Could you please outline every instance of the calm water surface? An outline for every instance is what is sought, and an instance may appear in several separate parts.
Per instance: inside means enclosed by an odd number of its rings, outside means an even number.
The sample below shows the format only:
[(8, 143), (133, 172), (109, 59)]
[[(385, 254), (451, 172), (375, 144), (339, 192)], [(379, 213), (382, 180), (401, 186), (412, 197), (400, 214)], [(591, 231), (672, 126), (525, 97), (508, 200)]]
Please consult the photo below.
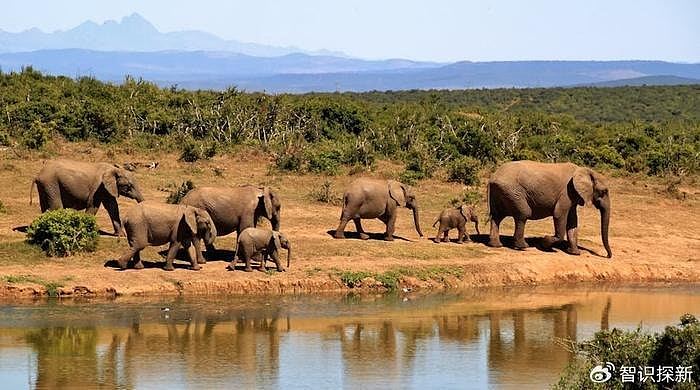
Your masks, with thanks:
[(35, 388), (45, 389), (98, 387), (113, 388), (374, 388), (548, 388), (572, 356), (555, 341), (560, 338), (583, 340), (602, 328), (636, 328), (639, 324), (652, 331), (677, 322), (681, 314), (688, 312), (700, 315), (700, 289), (697, 285), (680, 287), (540, 289), (473, 291), (422, 296), (406, 293), (384, 296), (348, 296), (236, 297), (212, 299), (182, 299), (94, 301), (89, 302), (55, 301), (0, 303), (0, 389)]

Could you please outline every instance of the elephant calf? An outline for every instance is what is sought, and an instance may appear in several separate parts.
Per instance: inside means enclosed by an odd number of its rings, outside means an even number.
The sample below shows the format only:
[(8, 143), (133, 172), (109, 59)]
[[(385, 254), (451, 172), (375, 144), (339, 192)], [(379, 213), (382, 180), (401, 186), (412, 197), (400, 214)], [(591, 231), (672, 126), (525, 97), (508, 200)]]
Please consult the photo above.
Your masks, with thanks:
[(212, 244), (216, 236), (216, 229), (212, 220), (205, 210), (189, 206), (146, 202), (141, 202), (127, 213), (124, 225), (130, 250), (118, 259), (119, 266), (123, 269), (127, 268), (129, 260), (134, 259), (134, 268), (142, 270), (143, 266), (140, 257), (140, 251), (149, 246), (156, 246), (170, 244), (164, 269), (168, 271), (174, 270), (173, 260), (181, 248), (189, 249), (190, 245), (194, 246), (196, 254), (194, 258), (188, 249), (187, 253), (193, 270), (200, 270), (199, 263), (206, 263), (201, 253), (199, 240), (203, 239), (206, 244)]
[(444, 209), (432, 226), (435, 227), (439, 222), (439, 226), (433, 242), (440, 243), (440, 236), (443, 235), (442, 241), (448, 242), (448, 234), (450, 229), (457, 228), (458, 232), (458, 239), (457, 243), (463, 243), (463, 238), (469, 241), (470, 239), (465, 227), (467, 221), (471, 221), (474, 222), (476, 233), (480, 234), (478, 226), (478, 218), (472, 207), (463, 205), (459, 207)]
[(280, 249), (287, 249), (287, 268), (290, 264), (291, 254), (291, 245), (286, 237), (280, 232), (257, 228), (247, 228), (242, 231), (238, 237), (236, 252), (234, 258), (228, 266), (228, 270), (235, 271), (236, 258), (246, 264), (244, 271), (248, 272), (252, 272), (251, 259), (258, 256), (262, 255), (260, 266), (260, 271), (267, 271), (266, 264), (269, 256), (276, 265), (278, 273), (286, 271), (280, 262), (279, 253)]

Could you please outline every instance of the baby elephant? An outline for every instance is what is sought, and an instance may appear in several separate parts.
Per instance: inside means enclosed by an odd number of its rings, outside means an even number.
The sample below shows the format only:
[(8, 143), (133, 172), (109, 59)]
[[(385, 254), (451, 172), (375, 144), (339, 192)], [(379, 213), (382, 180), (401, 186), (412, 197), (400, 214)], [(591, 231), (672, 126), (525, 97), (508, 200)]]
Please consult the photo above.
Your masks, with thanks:
[(285, 270), (280, 261), (279, 254), (280, 248), (287, 249), (287, 268), (290, 264), (291, 252), (291, 245), (285, 236), (279, 232), (265, 229), (249, 227), (242, 231), (238, 237), (237, 243), (236, 254), (234, 258), (227, 268), (232, 271), (235, 271), (236, 258), (246, 264), (245, 269), (246, 272), (251, 272), (251, 258), (257, 257), (261, 257), (260, 271), (267, 271), (266, 264), (269, 255), (276, 265), (278, 272), (284, 272)]
[(140, 251), (149, 246), (156, 246), (170, 244), (164, 269), (168, 271), (174, 270), (173, 260), (181, 248), (189, 249), (190, 245), (193, 245), (196, 253), (194, 257), (188, 249), (187, 253), (193, 270), (200, 270), (199, 263), (205, 263), (200, 246), (200, 239), (204, 240), (207, 245), (213, 244), (216, 235), (216, 229), (212, 220), (208, 213), (204, 210), (190, 206), (155, 203), (146, 201), (138, 204), (127, 212), (126, 220), (124, 225), (130, 250), (117, 260), (121, 269), (127, 268), (129, 260), (134, 259), (134, 268), (140, 269), (144, 267), (140, 258)]
[(470, 240), (465, 227), (467, 220), (474, 222), (477, 234), (480, 234), (478, 227), (478, 218), (474, 212), (473, 208), (462, 204), (461, 206), (452, 208), (444, 209), (436, 221), (434, 222), (433, 227), (439, 222), (438, 230), (433, 242), (440, 243), (440, 234), (444, 235), (443, 240), (445, 242), (449, 241), (448, 236), (449, 230), (456, 228), (458, 229), (458, 238), (457, 243), (462, 243), (464, 237), (468, 241)]

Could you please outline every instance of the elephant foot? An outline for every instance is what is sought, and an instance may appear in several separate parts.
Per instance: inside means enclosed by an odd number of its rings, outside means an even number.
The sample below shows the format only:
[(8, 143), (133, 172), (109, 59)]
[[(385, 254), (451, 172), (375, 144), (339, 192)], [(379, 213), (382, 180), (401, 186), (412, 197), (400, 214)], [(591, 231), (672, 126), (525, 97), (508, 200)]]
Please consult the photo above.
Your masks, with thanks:
[(384, 240), (387, 241), (394, 241), (394, 239), (393, 235), (388, 235), (386, 236), (385, 236)]
[(523, 242), (515, 242), (514, 247), (519, 250), (524, 250), (528, 248), (529, 248), (529, 246), (526, 242), (522, 241)]
[(363, 232), (359, 233), (359, 235), (360, 239), (364, 240), (368, 240), (370, 237), (369, 235)]
[(267, 268), (263, 266), (261, 266), (257, 269), (262, 272), (267, 272)]
[(142, 262), (139, 262), (133, 265), (135, 266), (132, 268), (136, 269), (141, 270), (139, 269), (144, 269), (144, 266)]
[(198, 265), (194, 265), (196, 266), (191, 266), (191, 269), (195, 271), (198, 271), (202, 269), (202, 267)]
[(175, 269), (173, 265), (167, 265), (162, 268), (166, 271), (174, 271)]
[(344, 233), (342, 232), (337, 232), (334, 234), (334, 238), (337, 239), (344, 239), (345, 237)]
[(121, 270), (123, 270), (127, 269), (128, 265), (128, 262), (124, 262), (118, 261), (117, 260), (118, 266)]
[(464, 242), (465, 241), (459, 240), (455, 242), (458, 244), (463, 244)]
[(433, 239), (434, 244), (435, 243), (439, 243), (438, 244), (442, 241), (436, 237), (436, 238)]
[(231, 271), (235, 271), (235, 263), (229, 263), (226, 268), (227, 270)]
[(490, 247), (496, 248), (500, 248), (503, 246), (500, 240), (491, 240), (486, 244)]
[(281, 267), (282, 268), (277, 268), (277, 271), (280, 272), (286, 272), (287, 270), (285, 268)]
[(566, 249), (566, 253), (577, 256), (581, 254), (581, 253), (580, 249), (576, 248), (572, 248), (570, 247)]
[(253, 271), (252, 267), (245, 267), (244, 270), (246, 272), (253, 272)]

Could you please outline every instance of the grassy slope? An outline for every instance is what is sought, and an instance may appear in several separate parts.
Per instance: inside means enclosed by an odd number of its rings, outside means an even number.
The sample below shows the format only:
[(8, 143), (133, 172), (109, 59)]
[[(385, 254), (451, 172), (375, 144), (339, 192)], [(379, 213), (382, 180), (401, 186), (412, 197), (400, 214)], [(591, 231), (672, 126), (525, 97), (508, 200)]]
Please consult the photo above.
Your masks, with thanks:
[[(109, 294), (200, 293), (242, 293), (256, 291), (280, 292), (337, 290), (368, 275), (379, 282), (366, 278), (360, 287), (372, 287), (382, 283), (388, 286), (398, 280), (402, 286), (430, 287), (537, 284), (583, 281), (628, 281), (677, 280), (700, 281), (700, 241), (697, 233), (700, 229), (699, 185), (691, 183), (681, 189), (688, 193), (686, 201), (660, 194), (665, 185), (652, 179), (610, 178), (614, 203), (611, 236), (614, 257), (612, 261), (594, 255), (603, 252), (599, 237), (599, 217), (592, 207), (581, 210), (580, 245), (591, 250), (577, 258), (559, 251), (547, 252), (532, 248), (522, 252), (506, 248), (492, 249), (480, 244), (435, 244), (426, 239), (419, 240), (408, 211), (404, 209), (399, 216), (396, 234), (406, 239), (393, 242), (332, 239), (328, 232), (337, 226), (340, 206), (319, 203), (310, 199), (308, 192), (326, 179), (315, 175), (295, 176), (268, 174), (268, 161), (263, 157), (248, 153), (235, 156), (217, 156), (212, 161), (190, 164), (177, 162), (175, 154), (156, 153), (127, 156), (119, 147), (104, 148), (93, 148), (89, 145), (56, 143), (44, 154), (18, 154), (5, 149), (0, 156), (0, 197), (7, 211), (0, 214), (0, 295), (28, 295), (48, 292)], [(225, 261), (212, 261), (199, 272), (188, 271), (184, 265), (173, 272), (164, 272), (158, 264), (146, 270), (121, 272), (103, 265), (126, 250), (126, 242), (112, 237), (101, 237), (98, 252), (61, 259), (46, 258), (37, 250), (23, 243), (24, 234), (12, 229), (30, 223), (39, 213), (36, 196), (34, 205), (27, 204), (30, 184), (46, 156), (58, 156), (93, 161), (160, 161), (158, 170), (142, 169), (136, 173), (148, 199), (164, 200), (168, 193), (158, 189), (190, 178), (198, 185), (237, 185), (247, 183), (268, 184), (279, 189), (283, 197), (282, 229), (292, 240), (295, 250), (291, 270), (285, 274), (225, 272)], [(435, 230), (430, 226), (441, 209), (462, 191), (462, 186), (429, 180), (420, 183), (416, 189), (422, 208), (422, 226), (425, 234), (432, 238)], [(526, 237), (539, 237), (552, 232), (551, 220), (528, 222)], [(392, 177), (402, 168), (382, 161), (372, 175)], [(354, 177), (331, 177), (337, 196)], [(481, 218), (481, 234), (488, 233), (485, 204), (483, 199), (477, 208)], [(218, 240), (218, 248), (233, 250), (234, 235)], [(148, 248), (142, 257), (147, 261), (162, 261), (156, 249)], [(382, 233), (383, 225), (377, 221), (365, 221), (365, 230)], [(109, 231), (107, 213), (102, 210), (98, 214), (99, 226)], [(512, 221), (505, 221), (502, 234), (512, 235)], [(123, 210), (133, 206), (133, 200), (119, 199)], [(223, 168), (223, 175), (214, 174), (215, 167)], [(347, 231), (355, 230), (350, 223)]]

